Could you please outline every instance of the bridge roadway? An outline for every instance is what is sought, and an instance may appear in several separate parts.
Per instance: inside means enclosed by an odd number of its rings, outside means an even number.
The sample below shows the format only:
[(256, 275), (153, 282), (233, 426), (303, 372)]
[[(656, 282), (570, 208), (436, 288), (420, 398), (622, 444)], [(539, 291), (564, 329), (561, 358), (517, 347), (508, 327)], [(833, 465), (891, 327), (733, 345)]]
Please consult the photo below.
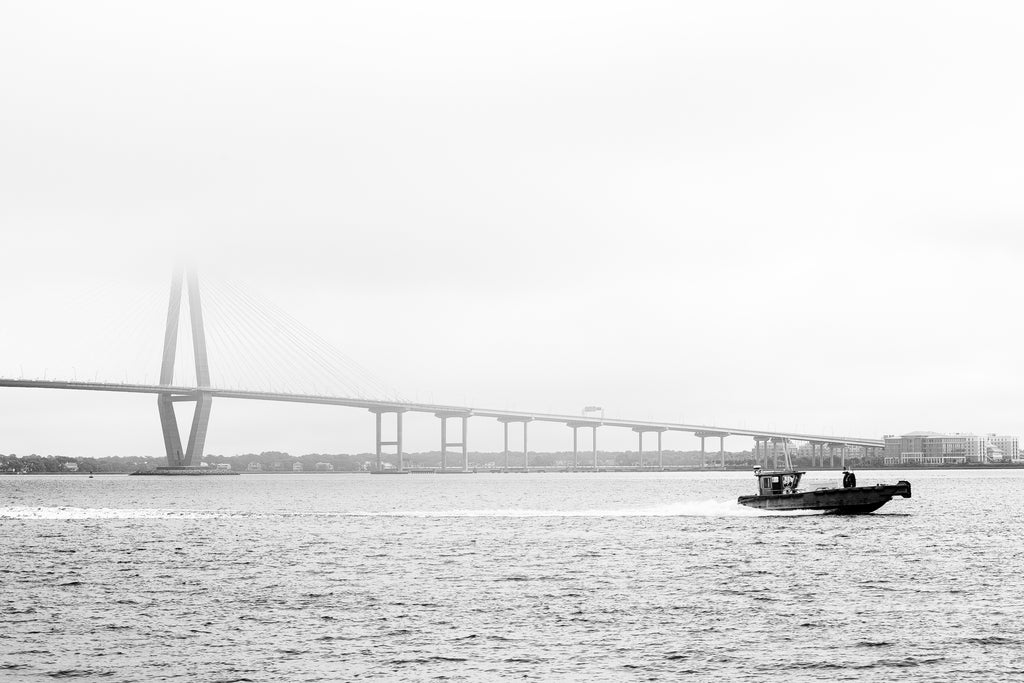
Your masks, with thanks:
[(0, 387), (58, 389), (163, 395), (192, 399), (201, 394), (211, 397), (346, 406), (366, 409), (379, 412), (414, 412), (485, 417), (508, 421), (540, 421), (582, 426), (605, 426), (630, 428), (636, 431), (674, 431), (719, 436), (745, 436), (757, 439), (789, 439), (815, 443), (853, 446), (884, 447), (883, 440), (792, 432), (785, 432), (665, 422), (589, 417), (432, 404), (374, 400), (329, 396), (194, 387), (56, 380), (33, 380), (0, 378)]

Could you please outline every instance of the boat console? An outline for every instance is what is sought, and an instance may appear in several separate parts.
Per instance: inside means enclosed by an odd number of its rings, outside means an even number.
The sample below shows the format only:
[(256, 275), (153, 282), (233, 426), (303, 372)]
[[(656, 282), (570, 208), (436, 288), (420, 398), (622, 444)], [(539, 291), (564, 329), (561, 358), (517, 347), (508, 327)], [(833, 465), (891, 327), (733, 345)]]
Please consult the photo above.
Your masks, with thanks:
[(792, 470), (764, 471), (756, 467), (754, 473), (758, 480), (758, 495), (765, 496), (771, 496), (796, 493), (801, 479), (805, 472)]

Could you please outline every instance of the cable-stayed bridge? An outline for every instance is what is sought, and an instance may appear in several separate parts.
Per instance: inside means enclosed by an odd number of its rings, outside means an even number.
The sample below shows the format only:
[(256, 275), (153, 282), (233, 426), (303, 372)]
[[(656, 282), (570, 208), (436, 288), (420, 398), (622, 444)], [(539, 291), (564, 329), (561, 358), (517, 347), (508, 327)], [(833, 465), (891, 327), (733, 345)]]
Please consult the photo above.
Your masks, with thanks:
[[(708, 465), (706, 438), (718, 438), (717, 466), (725, 467), (724, 446), (726, 437), (735, 436), (753, 438), (755, 458), (767, 467), (789, 448), (790, 441), (804, 441), (812, 446), (812, 458), (825, 467), (826, 451), (832, 464), (837, 453), (845, 461), (847, 447), (853, 446), (868, 450), (884, 447), (883, 441), (875, 439), (692, 424), (597, 417), (591, 414), (570, 415), (415, 402), (395, 397), (385, 399), (360, 397), (359, 385), (345, 379), (354, 373), (375, 384), (370, 375), (343, 357), (332, 356), (326, 343), (314, 335), (304, 334), (295, 327), (283, 327), (285, 343), (313, 348), (308, 355), (315, 359), (311, 373), (339, 376), (352, 395), (344, 395), (216, 387), (211, 381), (207, 337), (197, 272), (178, 269), (173, 274), (164, 339), (160, 378), (157, 384), (125, 382), (0, 378), (0, 387), (10, 387), (149, 394), (156, 396), (168, 466), (174, 468), (197, 467), (203, 454), (213, 399), (237, 399), (341, 406), (368, 410), (376, 415), (376, 452), (378, 469), (383, 469), (385, 450), (395, 453), (398, 471), (404, 471), (403, 414), (409, 412), (434, 414), (440, 421), (440, 446), (443, 470), (448, 468), (447, 454), (461, 455), (461, 469), (468, 470), (469, 419), (486, 417), (503, 423), (505, 468), (510, 466), (509, 424), (521, 426), (522, 469), (529, 469), (528, 426), (533, 421), (565, 424), (572, 432), (574, 467), (598, 468), (597, 432), (601, 427), (630, 429), (638, 435), (638, 467), (662, 467), (662, 435), (666, 432), (689, 432), (701, 440), (702, 466)], [(179, 341), (183, 328), (190, 342), (195, 384), (177, 383), (176, 366), (181, 345)], [(195, 403), (188, 439), (183, 444), (173, 404), (180, 402)], [(578, 430), (591, 429), (591, 454), (581, 459)], [(645, 462), (644, 436), (654, 433), (657, 447), (649, 452), (652, 458)], [(281, 325), (261, 309), (258, 313), (259, 325)], [(462, 423), (456, 437), (449, 437), (448, 423), (452, 418)], [(295, 372), (303, 366), (289, 362), (286, 371)], [(242, 306), (252, 305), (236, 295), (235, 303)], [(339, 365), (347, 365), (348, 373), (339, 373)], [(187, 305), (189, 315), (183, 319), (183, 303)]]

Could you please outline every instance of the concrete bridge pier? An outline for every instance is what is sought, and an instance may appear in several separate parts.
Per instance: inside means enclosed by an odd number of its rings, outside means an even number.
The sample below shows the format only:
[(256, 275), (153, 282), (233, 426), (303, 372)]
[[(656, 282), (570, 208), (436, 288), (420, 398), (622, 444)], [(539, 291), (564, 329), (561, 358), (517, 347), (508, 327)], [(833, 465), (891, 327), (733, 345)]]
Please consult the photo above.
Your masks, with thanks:
[[(447, 452), (449, 447), (454, 447), (461, 448), (463, 462), (462, 467), (463, 471), (469, 471), (468, 454), (467, 447), (468, 419), (471, 415), (471, 412), (461, 411), (453, 411), (449, 412), (439, 412), (434, 415), (440, 419), (441, 435), (441, 471), (444, 472), (447, 468)], [(462, 423), (461, 428), (461, 441), (455, 442), (448, 441), (447, 426), (447, 421), (451, 418), (461, 419)]]
[[(376, 463), (377, 471), (383, 471), (382, 455), (383, 447), (388, 446), (396, 447), (398, 471), (404, 471), (403, 432), (403, 415), (406, 409), (402, 408), (373, 408), (369, 411), (375, 414), (376, 432)], [(396, 415), (395, 439), (391, 441), (384, 441), (382, 437), (383, 432), (382, 417), (383, 413), (392, 413)]]
[(825, 443), (818, 441), (810, 441), (811, 449), (811, 465), (824, 469), (825, 465), (824, 458), (825, 460), (825, 452), (824, 454)]
[(534, 419), (531, 417), (515, 417), (499, 417), (498, 420), (503, 423), (504, 439), (504, 461), (505, 469), (509, 470), (509, 423), (522, 423), (523, 427), (523, 433), (522, 437), (523, 443), (523, 467), (524, 471), (528, 469), (529, 465), (528, 458), (528, 424)]
[(565, 424), (572, 429), (573, 439), (573, 468), (576, 469), (579, 467), (579, 452), (578, 429), (590, 427), (593, 431), (592, 436), (592, 445), (594, 456), (594, 465), (596, 468), (596, 432), (598, 424), (591, 421), (572, 421)]
[(638, 444), (639, 466), (642, 470), (644, 466), (644, 460), (643, 437), (646, 432), (655, 432), (657, 435), (657, 451), (659, 467), (663, 467), (662, 434), (668, 429), (663, 427), (649, 427), (639, 426), (633, 427), (633, 431), (638, 434)]
[(715, 431), (699, 431), (694, 434), (699, 437), (701, 441), (701, 465), (702, 469), (706, 467), (706, 462), (705, 439), (716, 437), (719, 439), (719, 460), (722, 469), (725, 469), (724, 446), (724, 438), (729, 434)]
[(829, 459), (829, 468), (835, 468), (836, 464), (836, 451), (842, 448), (844, 444), (838, 443), (828, 443)]
[(573, 468), (576, 469), (579, 467), (578, 432), (579, 428), (578, 424), (571, 425), (573, 433)]
[(754, 458), (755, 462), (764, 469), (768, 469), (768, 460), (767, 462), (768, 452), (767, 443), (770, 439), (770, 437), (758, 436), (754, 436)]

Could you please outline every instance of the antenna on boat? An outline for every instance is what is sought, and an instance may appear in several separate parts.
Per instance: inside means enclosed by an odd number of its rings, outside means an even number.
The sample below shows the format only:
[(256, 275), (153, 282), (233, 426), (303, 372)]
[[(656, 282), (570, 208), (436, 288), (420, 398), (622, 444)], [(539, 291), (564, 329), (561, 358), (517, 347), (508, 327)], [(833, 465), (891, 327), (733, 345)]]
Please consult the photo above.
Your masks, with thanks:
[(791, 461), (789, 447), (789, 439), (783, 439), (784, 468), (787, 470), (792, 470), (793, 468)]

